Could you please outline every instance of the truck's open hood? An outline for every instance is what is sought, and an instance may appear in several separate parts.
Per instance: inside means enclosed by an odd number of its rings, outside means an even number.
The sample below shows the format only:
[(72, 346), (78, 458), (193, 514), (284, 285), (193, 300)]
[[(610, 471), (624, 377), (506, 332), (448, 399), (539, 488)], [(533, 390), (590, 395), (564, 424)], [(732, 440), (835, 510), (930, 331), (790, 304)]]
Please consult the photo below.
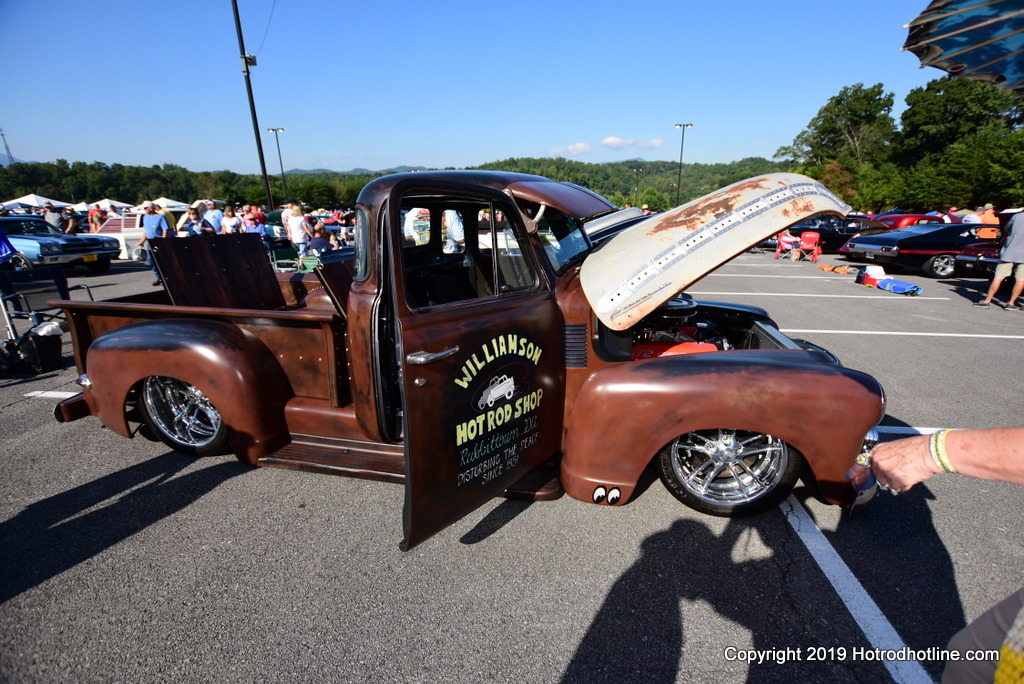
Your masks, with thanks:
[(580, 274), (583, 289), (598, 318), (612, 330), (625, 330), (695, 281), (752, 246), (789, 226), (816, 215), (830, 213), (845, 216), (851, 209), (820, 183), (802, 175), (777, 173), (763, 175), (733, 184), (704, 197), (640, 222), (612, 238), (585, 260)]

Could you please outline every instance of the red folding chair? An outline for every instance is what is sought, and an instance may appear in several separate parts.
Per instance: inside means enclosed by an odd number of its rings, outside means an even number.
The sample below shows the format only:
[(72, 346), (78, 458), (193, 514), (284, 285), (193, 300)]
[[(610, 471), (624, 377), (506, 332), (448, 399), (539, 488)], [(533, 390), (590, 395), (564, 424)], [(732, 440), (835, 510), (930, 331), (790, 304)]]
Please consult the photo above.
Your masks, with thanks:
[(822, 252), (819, 242), (820, 238), (820, 233), (813, 231), (806, 231), (801, 234), (800, 244), (793, 248), (794, 260), (810, 259), (812, 262), (817, 261)]

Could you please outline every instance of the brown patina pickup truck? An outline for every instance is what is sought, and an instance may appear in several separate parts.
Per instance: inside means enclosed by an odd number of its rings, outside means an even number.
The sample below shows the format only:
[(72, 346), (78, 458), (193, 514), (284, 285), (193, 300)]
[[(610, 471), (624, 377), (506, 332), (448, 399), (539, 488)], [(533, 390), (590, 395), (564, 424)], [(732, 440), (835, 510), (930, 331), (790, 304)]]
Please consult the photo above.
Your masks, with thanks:
[(320, 265), (314, 274), (274, 272), (258, 239), (243, 235), (153, 240), (163, 289), (101, 302), (64, 301), (83, 392), (56, 407), (58, 421), (96, 416), (112, 431), (131, 438), (140, 422), (173, 449), (193, 456), (231, 452), (247, 464), (292, 468), (405, 483), (404, 548), (411, 548), (496, 495), (553, 498), (563, 493), (594, 504), (622, 505), (631, 500), (643, 473), (650, 467), (681, 502), (712, 515), (745, 515), (773, 507), (802, 477), (826, 502), (849, 505), (856, 495), (844, 476), (867, 434), (884, 416), (884, 394), (873, 377), (843, 367), (823, 349), (784, 336), (763, 309), (691, 299), (683, 291), (699, 277), (789, 224), (823, 213), (845, 214), (849, 210), (822, 186), (803, 176), (772, 174), (744, 181), (666, 213), (644, 218), (578, 186), (520, 174), (462, 171), (388, 175), (369, 183), (359, 195), (353, 258)]

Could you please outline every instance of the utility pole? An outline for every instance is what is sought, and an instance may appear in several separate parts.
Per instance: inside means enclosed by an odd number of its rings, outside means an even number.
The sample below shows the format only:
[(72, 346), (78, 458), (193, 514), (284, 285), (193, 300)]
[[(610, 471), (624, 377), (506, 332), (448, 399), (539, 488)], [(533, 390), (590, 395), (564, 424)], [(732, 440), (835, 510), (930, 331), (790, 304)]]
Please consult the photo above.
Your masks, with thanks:
[(239, 47), (246, 86), (257, 147), (262, 177), (264, 182), (268, 212), (274, 208), (269, 179), (267, 172), (252, 88), (250, 76), (250, 67), (256, 65), (256, 58), (245, 51), (244, 43), (238, 8), (237, 0), (232, 0), (233, 9)]
[(8, 144), (2, 128), (0, 128), (0, 138), (2, 138), (4, 144), (6, 155), (8, 159), (7, 165), (10, 165), (14, 160), (12, 156), (11, 151)]

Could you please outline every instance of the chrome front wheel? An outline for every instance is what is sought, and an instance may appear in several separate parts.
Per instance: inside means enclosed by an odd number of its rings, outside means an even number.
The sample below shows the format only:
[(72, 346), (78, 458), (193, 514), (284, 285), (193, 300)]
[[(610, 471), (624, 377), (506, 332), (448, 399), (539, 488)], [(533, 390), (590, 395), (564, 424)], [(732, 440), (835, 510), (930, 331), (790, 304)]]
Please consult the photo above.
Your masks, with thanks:
[(210, 400), (201, 390), (183, 381), (168, 377), (152, 376), (144, 380), (141, 388), (139, 405), (143, 416), (148, 426), (165, 444), (182, 453), (195, 456), (203, 456), (222, 453), (226, 443), (226, 429), (219, 412)]
[(773, 507), (793, 489), (802, 469), (804, 459), (781, 440), (769, 434), (731, 429), (713, 429), (687, 433), (675, 439), (659, 455), (658, 462), (660, 478), (672, 494), (687, 506), (712, 515), (731, 517), (755, 514)]

